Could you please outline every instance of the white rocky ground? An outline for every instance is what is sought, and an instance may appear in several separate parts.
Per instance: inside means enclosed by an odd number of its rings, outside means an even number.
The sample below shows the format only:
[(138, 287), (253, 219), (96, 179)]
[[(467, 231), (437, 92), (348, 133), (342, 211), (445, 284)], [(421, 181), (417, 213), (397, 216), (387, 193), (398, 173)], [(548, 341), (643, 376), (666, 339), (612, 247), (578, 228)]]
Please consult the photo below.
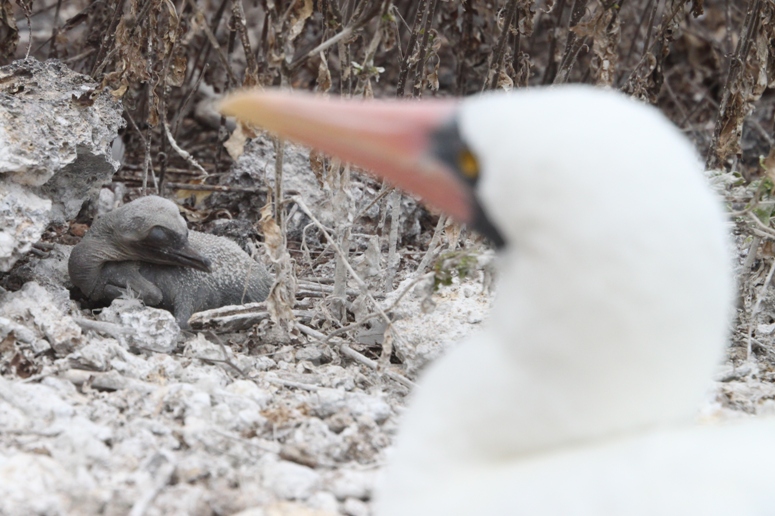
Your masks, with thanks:
[[(63, 293), (58, 297), (33, 282), (19, 291), (4, 295), (2, 308), (2, 352), (16, 354), (15, 348), (31, 350), (15, 359), (4, 355), (5, 363), (23, 373), (26, 358), (43, 366), (41, 372), (22, 380), (10, 369), (0, 379), (0, 514), (230, 514), (252, 507), (263, 507), (263, 514), (308, 514), (301, 507), (334, 514), (368, 515), (371, 489), (395, 430), (408, 388), (378, 372), (341, 357), (335, 345), (321, 345), (301, 335), (284, 342), (268, 342), (269, 334), (259, 344), (232, 343), (229, 335), (190, 334), (174, 346), (177, 329), (169, 313), (122, 300), (120, 311), (105, 309), (98, 318), (102, 324), (84, 325), (97, 330), (84, 331), (76, 322), (85, 317)], [(434, 297), (437, 309), (426, 315), (419, 309), (424, 293), (409, 293), (397, 310), (396, 338), (415, 348), (419, 362), (477, 328), (485, 317), (491, 296), (474, 280), (442, 288)], [(57, 357), (51, 360), (33, 355), (52, 347)], [(297, 502), (295, 513), (286, 501)], [(401, 374), (404, 368), (388, 366)], [(233, 338), (245, 341), (245, 334)]]

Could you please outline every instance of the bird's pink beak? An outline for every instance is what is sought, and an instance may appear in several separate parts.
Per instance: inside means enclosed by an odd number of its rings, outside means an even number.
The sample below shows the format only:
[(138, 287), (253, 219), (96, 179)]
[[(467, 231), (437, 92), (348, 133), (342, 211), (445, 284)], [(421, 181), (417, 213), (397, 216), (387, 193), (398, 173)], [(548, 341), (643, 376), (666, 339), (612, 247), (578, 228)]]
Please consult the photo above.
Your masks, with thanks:
[(286, 93), (275, 91), (243, 90), (227, 96), (220, 104), (220, 111), (225, 114), (264, 128), (284, 138), (301, 143), (334, 156), (370, 171), (402, 189), (419, 196), (431, 205), (446, 212), (461, 223), (470, 223), (474, 217), (472, 197), (466, 185), (445, 165), (433, 156), (432, 141), (433, 133), (452, 120), (458, 103), (450, 100), (413, 101), (345, 100), (299, 93)]

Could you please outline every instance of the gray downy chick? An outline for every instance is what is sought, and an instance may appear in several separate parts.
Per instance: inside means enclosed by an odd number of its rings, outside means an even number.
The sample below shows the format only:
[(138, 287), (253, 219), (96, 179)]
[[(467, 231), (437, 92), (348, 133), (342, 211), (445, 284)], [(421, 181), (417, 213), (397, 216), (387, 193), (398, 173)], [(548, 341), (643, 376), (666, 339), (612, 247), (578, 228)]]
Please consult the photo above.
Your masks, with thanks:
[(73, 249), (68, 264), (69, 274), (73, 283), (91, 300), (109, 302), (130, 290), (147, 305), (166, 309), (172, 312), (181, 328), (188, 328), (188, 318), (196, 312), (228, 305), (262, 301), (267, 297), (273, 280), (262, 264), (254, 260), (235, 243), (225, 238), (189, 230), (177, 207), (172, 201), (156, 196), (147, 196), (131, 202), (96, 219), (90, 230)]

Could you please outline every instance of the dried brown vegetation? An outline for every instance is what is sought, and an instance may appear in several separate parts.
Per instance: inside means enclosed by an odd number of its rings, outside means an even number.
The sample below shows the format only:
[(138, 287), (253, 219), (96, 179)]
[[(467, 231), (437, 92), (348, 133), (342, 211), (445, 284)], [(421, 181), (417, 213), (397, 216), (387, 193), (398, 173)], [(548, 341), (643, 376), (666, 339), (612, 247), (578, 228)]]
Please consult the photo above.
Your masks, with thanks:
[[(344, 95), (413, 96), (464, 95), (487, 89), (576, 82), (609, 85), (657, 105), (694, 139), (711, 164), (729, 166), (742, 157), (746, 175), (757, 174), (759, 155), (766, 155), (773, 140), (772, 101), (765, 92), (772, 80), (773, 3), (763, 0), (742, 2), (687, 0), (606, 1), (602, 0), (401, 1), (397, 0), (257, 0), (244, 5), (242, 1), (136, 0), (13, 2), (4, 0), (0, 12), (0, 62), (25, 56), (61, 58), (77, 71), (88, 74), (125, 101), (127, 116), (133, 121), (126, 141), (145, 167), (153, 166), (162, 181), (177, 168), (193, 168), (171, 146), (173, 137), (183, 142), (182, 148), (196, 148), (216, 136), (189, 121), (198, 89), (204, 83), (220, 92), (244, 85), (287, 86)], [(224, 169), (227, 157), (212, 150), (200, 159), (208, 173)]]

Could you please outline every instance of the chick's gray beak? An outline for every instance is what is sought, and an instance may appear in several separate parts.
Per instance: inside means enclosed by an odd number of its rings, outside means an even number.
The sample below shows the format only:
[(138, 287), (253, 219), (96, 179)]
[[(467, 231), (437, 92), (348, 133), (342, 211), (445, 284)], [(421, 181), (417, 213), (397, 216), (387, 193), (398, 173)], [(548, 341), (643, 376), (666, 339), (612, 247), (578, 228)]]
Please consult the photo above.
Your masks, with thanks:
[(187, 267), (207, 272), (211, 272), (211, 260), (198, 252), (187, 242), (178, 247), (172, 245), (168, 242), (160, 246), (158, 242), (149, 242), (145, 241), (131, 246), (131, 255), (138, 261), (153, 263), (163, 265), (169, 265), (183, 267)]
[(172, 264), (192, 268), (206, 272), (211, 272), (211, 260), (197, 252), (188, 243), (181, 248), (177, 249), (169, 249), (163, 252), (172, 260)]

